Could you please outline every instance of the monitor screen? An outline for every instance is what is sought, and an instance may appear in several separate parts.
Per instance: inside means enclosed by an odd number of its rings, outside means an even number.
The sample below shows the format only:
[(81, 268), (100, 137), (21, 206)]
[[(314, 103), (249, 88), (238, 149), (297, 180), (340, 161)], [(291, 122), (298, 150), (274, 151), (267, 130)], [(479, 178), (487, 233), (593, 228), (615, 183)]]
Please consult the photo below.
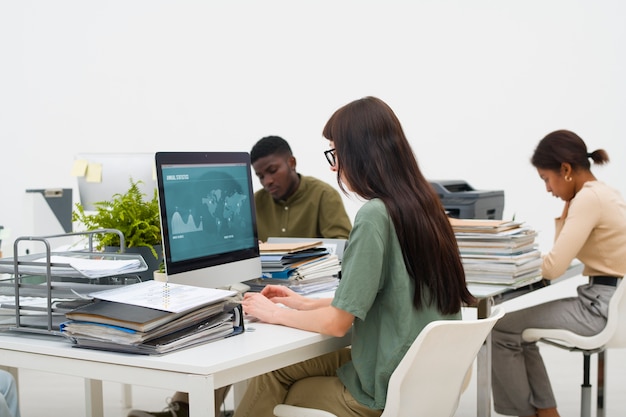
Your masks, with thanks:
[(156, 169), (165, 265), (168, 281), (195, 286), (218, 288), (260, 277), (261, 269), (252, 184), (252, 174), (249, 154), (244, 152), (156, 152)]
[(95, 210), (94, 202), (109, 201), (114, 194), (124, 194), (130, 187), (130, 181), (139, 182), (138, 186), (148, 202), (153, 198), (156, 187), (155, 158), (154, 153), (82, 153), (75, 155), (74, 165), (82, 164), (83, 169), (77, 175), (78, 187), (80, 203), (87, 212)]

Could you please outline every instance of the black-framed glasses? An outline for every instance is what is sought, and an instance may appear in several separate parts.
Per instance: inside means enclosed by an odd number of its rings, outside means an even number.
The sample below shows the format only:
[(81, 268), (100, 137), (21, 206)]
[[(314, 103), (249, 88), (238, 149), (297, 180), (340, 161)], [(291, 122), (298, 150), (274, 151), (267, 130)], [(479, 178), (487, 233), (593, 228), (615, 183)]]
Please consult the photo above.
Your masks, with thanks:
[(327, 160), (331, 167), (333, 167), (336, 165), (335, 148), (323, 152)]

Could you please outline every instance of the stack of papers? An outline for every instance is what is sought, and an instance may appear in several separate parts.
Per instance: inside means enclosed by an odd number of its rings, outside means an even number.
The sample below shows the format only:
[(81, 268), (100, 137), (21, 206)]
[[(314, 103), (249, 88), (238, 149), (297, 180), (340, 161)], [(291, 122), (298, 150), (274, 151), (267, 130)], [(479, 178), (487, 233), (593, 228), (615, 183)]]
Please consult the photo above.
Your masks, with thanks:
[[(74, 252), (51, 253), (49, 265), (46, 255), (35, 254), (18, 257), (18, 270), (19, 274), (47, 275), (47, 269), (50, 265), (50, 272), (52, 276), (98, 278), (120, 275), (134, 274), (148, 269), (144, 259), (139, 254), (125, 254)], [(0, 262), (0, 272), (14, 273), (14, 258), (3, 258)]]
[(536, 232), (530, 227), (521, 222), (494, 220), (450, 219), (457, 241), (465, 272), (467, 282), (508, 285), (516, 287), (540, 280), (542, 259), (539, 251), (535, 242)]
[(103, 290), (90, 293), (89, 296), (96, 299), (134, 306), (139, 306), (174, 313), (184, 313), (228, 298), (237, 295), (236, 291), (220, 289), (204, 288), (187, 285), (163, 282), (150, 280), (135, 284), (123, 286), (108, 290)]
[(67, 321), (61, 324), (60, 329), (63, 335), (67, 337), (78, 347), (144, 354), (161, 354), (234, 335), (243, 332), (243, 318), (240, 305), (230, 300), (237, 292), (153, 281), (148, 281), (137, 284), (93, 293), (94, 302), (66, 313)]
[(285, 285), (300, 293), (307, 293), (336, 288), (338, 284), (341, 264), (337, 255), (331, 255), (323, 245), (322, 241), (317, 242), (264, 243), (260, 245), (262, 272), (262, 278), (245, 282), (254, 291), (260, 291), (266, 284), (274, 284)]
[[(104, 259), (89, 259), (73, 257), (59, 256), (51, 256), (49, 261), (53, 264), (67, 264), (72, 268), (78, 271), (86, 277), (97, 278), (123, 274), (136, 271), (140, 268), (141, 264), (138, 259), (122, 259), (118, 260)], [(45, 257), (37, 260), (37, 262), (47, 262)]]
[(339, 285), (339, 278), (335, 276), (330, 276), (326, 277), (303, 280), (289, 280), (266, 278), (261, 278), (250, 280), (245, 282), (250, 288), (251, 291), (259, 292), (267, 285), (284, 285), (296, 292), (302, 294), (307, 294), (333, 290)]
[(449, 218), (450, 222), (455, 232), (464, 233), (468, 233), (491, 234), (504, 232), (508, 230), (512, 230), (517, 229), (521, 226), (521, 222), (498, 220), (468, 219), (463, 219)]

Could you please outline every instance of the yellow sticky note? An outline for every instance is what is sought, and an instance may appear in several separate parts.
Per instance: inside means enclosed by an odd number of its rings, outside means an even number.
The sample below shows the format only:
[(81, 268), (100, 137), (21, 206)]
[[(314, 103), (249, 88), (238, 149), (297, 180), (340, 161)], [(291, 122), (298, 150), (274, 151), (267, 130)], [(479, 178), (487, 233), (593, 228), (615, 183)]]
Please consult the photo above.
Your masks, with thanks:
[(86, 176), (86, 181), (89, 182), (94, 182), (98, 183), (102, 182), (102, 164), (96, 163), (90, 163), (87, 165)]
[(75, 160), (72, 168), (71, 175), (77, 177), (82, 177), (86, 175), (88, 161), (83, 159), (78, 159), (80, 160)]

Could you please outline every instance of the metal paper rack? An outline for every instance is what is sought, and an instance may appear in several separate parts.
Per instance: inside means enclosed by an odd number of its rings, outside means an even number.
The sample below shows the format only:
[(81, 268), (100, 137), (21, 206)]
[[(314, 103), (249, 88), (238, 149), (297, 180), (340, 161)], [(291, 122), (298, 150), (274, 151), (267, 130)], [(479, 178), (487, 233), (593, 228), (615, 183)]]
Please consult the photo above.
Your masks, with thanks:
[[(14, 323), (12, 317), (8, 323), (2, 323), (4, 329), (38, 333), (60, 335), (59, 326), (65, 319), (66, 312), (88, 302), (88, 294), (96, 291), (139, 282), (137, 273), (145, 271), (149, 268), (141, 255), (125, 253), (125, 241), (122, 233), (116, 229), (100, 229), (91, 231), (45, 236), (33, 236), (16, 238), (14, 245), (14, 254), (19, 254), (19, 245), (23, 242), (40, 242), (45, 249), (42, 253), (17, 256), (10, 258), (0, 258), (0, 272), (13, 275), (9, 280), (0, 280), (0, 295), (14, 296), (14, 303), (2, 303), (0, 307), (6, 311), (14, 310)], [(86, 236), (88, 240), (85, 250), (58, 252), (51, 251), (51, 242), (56, 238), (65, 238), (69, 236)], [(94, 241), (100, 234), (117, 233), (120, 238), (120, 253), (94, 251)], [(110, 263), (95, 263), (96, 260), (132, 261), (129, 269), (108, 269)], [(89, 271), (83, 268), (85, 264), (90, 265), (106, 265), (106, 268)], [(126, 262), (116, 262), (115, 265), (124, 264)]]

